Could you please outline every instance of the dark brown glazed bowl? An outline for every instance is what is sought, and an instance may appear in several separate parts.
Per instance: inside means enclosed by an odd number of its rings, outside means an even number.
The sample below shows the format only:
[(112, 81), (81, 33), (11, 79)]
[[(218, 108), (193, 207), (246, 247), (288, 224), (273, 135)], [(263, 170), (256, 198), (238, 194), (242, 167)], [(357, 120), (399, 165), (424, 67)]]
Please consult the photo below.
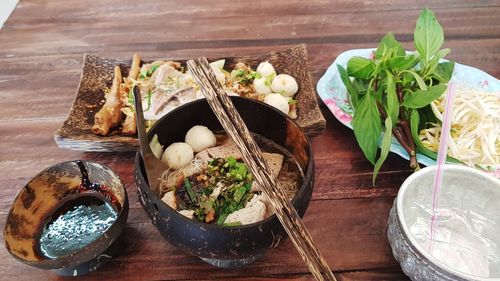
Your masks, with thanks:
[(45, 269), (54, 269), (56, 273), (63, 275), (82, 275), (94, 270), (109, 259), (108, 254), (102, 255), (122, 232), (127, 220), (129, 207), (127, 193), (118, 176), (108, 167), (95, 163), (80, 160), (87, 170), (91, 182), (104, 184), (109, 188), (116, 199), (115, 207), (118, 212), (117, 219), (104, 233), (85, 248), (67, 255), (54, 258), (48, 258), (41, 253), (39, 242), (42, 229), (50, 218), (60, 207), (81, 195), (77, 191), (82, 182), (82, 174), (76, 161), (69, 161), (54, 165), (42, 171), (27, 183), (21, 190), (15, 199), (8, 215), (4, 231), (5, 247), (18, 260), (29, 265)]
[[(276, 216), (274, 215), (260, 222), (248, 225), (233, 227), (225, 227), (212, 224), (205, 224), (185, 217), (162, 202), (158, 195), (154, 194), (148, 185), (141, 156), (137, 153), (135, 162), (136, 170), (135, 174), (140, 201), (154, 224), (165, 238), (173, 245), (218, 267), (237, 267), (250, 263), (270, 249), (275, 248), (285, 235), (284, 230)], [(251, 132), (264, 136), (287, 150), (294, 156), (304, 172), (305, 178), (296, 196), (292, 201), (300, 216), (304, 215), (310, 201), (314, 183), (314, 162), (310, 142), (298, 125), (284, 114), (268, 105), (254, 100), (237, 97), (230, 97)], [(204, 98), (184, 105), (172, 111), (159, 120), (151, 129), (148, 134), (149, 139), (156, 134), (160, 143), (165, 146), (174, 142), (183, 141), (187, 131), (194, 125), (203, 125), (214, 131), (223, 130), (221, 125)]]

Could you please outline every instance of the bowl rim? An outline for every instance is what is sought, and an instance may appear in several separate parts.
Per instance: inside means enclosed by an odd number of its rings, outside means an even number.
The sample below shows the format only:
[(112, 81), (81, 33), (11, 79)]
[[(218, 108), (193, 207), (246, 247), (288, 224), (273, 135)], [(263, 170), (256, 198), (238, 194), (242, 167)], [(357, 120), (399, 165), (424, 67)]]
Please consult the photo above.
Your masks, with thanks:
[[(412, 174), (407, 178), (405, 180), (401, 186), (397, 195), (396, 202), (396, 212), (399, 225), (402, 229), (402, 233), (409, 242), (409, 245), (416, 250), (417, 254), (423, 257), (442, 270), (464, 279), (469, 280), (472, 278), (475, 280), (483, 280), (485, 281), (500, 280), (500, 278), (494, 277), (481, 277), (465, 273), (457, 270), (445, 264), (428, 253), (421, 244), (418, 243), (411, 233), (408, 226), (405, 222), (405, 218), (403, 208), (403, 199), (410, 185), (421, 177), (433, 173), (437, 168), (437, 166), (428, 166)], [(500, 187), (500, 179), (497, 178), (484, 172), (467, 166), (456, 164), (446, 164), (441, 167), (446, 171), (455, 171), (472, 174), (475, 176), (483, 178), (499, 185)]]
[[(154, 196), (148, 200), (163, 207), (171, 213), (187, 223), (191, 223), (208, 229), (229, 230), (249, 229), (258, 227), (275, 219), (278, 219), (275, 213), (268, 217), (260, 221), (254, 223), (237, 226), (226, 226), (209, 223), (200, 222), (196, 220), (188, 218), (164, 203), (158, 195), (154, 194), (145, 179), (143, 173), (139, 170), (139, 174), (144, 181), (144, 184), (147, 184), (148, 188), (147, 192)], [(268, 108), (284, 117), (294, 125), (301, 133), (305, 138), (307, 146), (307, 151), (309, 155), (308, 167), (306, 171), (304, 171), (304, 180), (309, 174), (314, 173), (314, 157), (311, 143), (308, 136), (298, 124), (297, 122), (276, 108), (263, 102), (253, 99), (246, 98), (238, 96), (230, 96), (231, 100), (235, 99), (240, 100), (248, 101)], [(196, 103), (206, 102), (206, 98), (201, 98), (187, 103), (177, 107), (163, 116), (157, 121), (154, 124), (147, 133), (149, 142), (150, 139), (149, 134), (156, 128), (161, 121), (169, 115), (184, 108)], [(304, 181), (291, 201), (295, 205), (299, 196), (306, 191), (306, 181)], [(136, 164), (140, 165), (143, 160), (139, 150), (139, 148), (136, 153)], [(314, 188), (314, 176), (312, 179), (312, 188)]]
[[(7, 215), (6, 220), (11, 216), (13, 210), (14, 204), (18, 199), (23, 189), (37, 177), (44, 172), (55, 167), (67, 164), (76, 163), (80, 161), (86, 165), (89, 164), (95, 165), (100, 169), (107, 169), (117, 178), (124, 195), (123, 203), (115, 221), (98, 237), (91, 243), (81, 249), (66, 255), (53, 258), (49, 258), (41, 253), (39, 242), (35, 247), (36, 254), (40, 256), (42, 259), (35, 261), (26, 260), (14, 254), (7, 245), (5, 233), (8, 224), (6, 222), (3, 231), (3, 237), (4, 245), (11, 256), (24, 263), (36, 267), (46, 269), (57, 269), (63, 267), (70, 267), (79, 265), (93, 259), (95, 257), (85, 258), (76, 264), (70, 260), (76, 256), (89, 256), (84, 254), (89, 250), (85, 250), (90, 246), (98, 242), (103, 245), (108, 244), (105, 248), (100, 251), (96, 251), (97, 255), (106, 250), (120, 235), (124, 228), (128, 219), (129, 205), (128, 194), (123, 182), (117, 173), (107, 166), (96, 162), (77, 159), (60, 162), (45, 168), (37, 173), (22, 186), (13, 200), (11, 206)], [(36, 238), (37, 242), (39, 240), (41, 233), (37, 233)], [(109, 240), (109, 243), (104, 243), (105, 240)], [(102, 246), (97, 249), (103, 248)], [(109, 235), (115, 233), (115, 235)]]

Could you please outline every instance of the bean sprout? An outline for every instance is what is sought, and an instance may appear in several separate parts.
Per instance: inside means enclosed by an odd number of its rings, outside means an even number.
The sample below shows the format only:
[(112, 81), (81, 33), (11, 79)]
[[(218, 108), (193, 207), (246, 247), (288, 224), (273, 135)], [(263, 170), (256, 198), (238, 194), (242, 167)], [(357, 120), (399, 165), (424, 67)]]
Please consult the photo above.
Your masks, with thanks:
[[(456, 94), (453, 108), (452, 117), (451, 137), (448, 150), (448, 155), (457, 159), (470, 166), (481, 165), (489, 165), (498, 167), (500, 164), (500, 92), (484, 92), (479, 89), (460, 84), (456, 88)], [(437, 152), (441, 130), (441, 123), (432, 123), (430, 128), (421, 130), (419, 136), (423, 144), (428, 148)], [(442, 121), (444, 109), (444, 98), (443, 96), (431, 102), (431, 108), (438, 120)]]

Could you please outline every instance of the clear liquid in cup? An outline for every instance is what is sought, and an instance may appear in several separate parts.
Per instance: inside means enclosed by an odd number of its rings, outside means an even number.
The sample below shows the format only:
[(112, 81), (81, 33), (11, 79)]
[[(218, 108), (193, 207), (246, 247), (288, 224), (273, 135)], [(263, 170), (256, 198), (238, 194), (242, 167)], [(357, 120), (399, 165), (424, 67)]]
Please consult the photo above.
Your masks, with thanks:
[(445, 180), (440, 197), (434, 237), (430, 240), (432, 211), (432, 188), (414, 188), (405, 199), (405, 218), (410, 233), (420, 246), (420, 250), (431, 254), (434, 259), (447, 266), (466, 275), (487, 278), (500, 278), (500, 186), (494, 187), (486, 187), (476, 184), (465, 188), (461, 187), (464, 183), (459, 178)]

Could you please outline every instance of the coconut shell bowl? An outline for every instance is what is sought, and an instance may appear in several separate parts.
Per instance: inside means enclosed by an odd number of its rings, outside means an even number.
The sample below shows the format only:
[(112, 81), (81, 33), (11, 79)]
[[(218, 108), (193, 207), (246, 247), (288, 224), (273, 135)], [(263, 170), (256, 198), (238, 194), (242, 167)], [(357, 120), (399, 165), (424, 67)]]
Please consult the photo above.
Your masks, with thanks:
[(79, 276), (94, 271), (114, 256), (113, 242), (118, 238), (126, 223), (129, 209), (127, 194), (118, 176), (109, 168), (99, 164), (83, 161), (70, 161), (57, 164), (42, 171), (27, 183), (21, 190), (15, 199), (8, 215), (4, 231), (5, 246), (12, 255), (20, 261), (31, 266), (55, 271), (59, 275)]
[[(252, 224), (236, 226), (222, 226), (215, 224), (209, 224), (185, 217), (161, 201), (158, 194), (154, 193), (148, 184), (142, 157), (137, 153), (135, 161), (135, 175), (140, 201), (153, 223), (168, 242), (187, 253), (198, 257), (214, 266), (225, 268), (234, 268), (243, 266), (252, 262), (263, 255), (269, 250), (275, 248), (286, 235), (277, 217), (273, 215), (261, 221)], [(310, 201), (314, 183), (314, 162), (311, 148), (308, 138), (295, 122), (274, 108), (258, 101), (237, 97), (230, 97), (250, 131), (276, 143), (294, 157), (304, 173), (304, 178), (292, 202), (302, 218)], [(204, 98), (184, 105), (170, 112), (154, 124), (148, 133), (149, 141), (156, 134), (160, 143), (165, 147), (174, 142), (184, 141), (184, 136), (189, 129), (196, 125), (203, 125), (214, 131), (223, 131), (221, 125)]]

